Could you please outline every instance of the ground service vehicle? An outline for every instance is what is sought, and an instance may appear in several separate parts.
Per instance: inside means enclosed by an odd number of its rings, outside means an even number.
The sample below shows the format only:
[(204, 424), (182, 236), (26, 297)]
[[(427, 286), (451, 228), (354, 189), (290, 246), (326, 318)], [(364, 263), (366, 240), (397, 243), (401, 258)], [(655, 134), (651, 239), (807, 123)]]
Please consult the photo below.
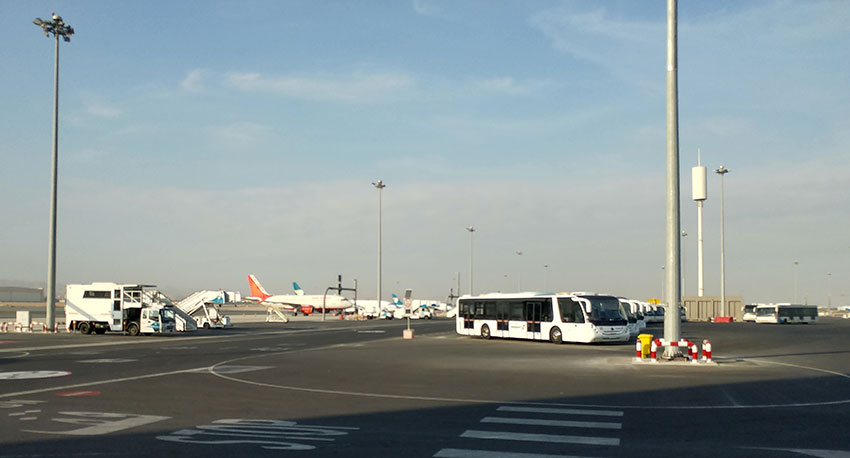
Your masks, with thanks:
[(620, 315), (618, 298), (610, 296), (578, 296), (567, 293), (551, 294), (522, 293), (518, 294), (493, 293), (477, 296), (464, 296), (459, 299), (456, 327), (457, 334), (479, 336), (483, 338), (497, 337), (539, 340), (549, 340), (554, 343), (569, 342), (625, 342), (629, 340), (627, 320)]
[(776, 323), (780, 324), (793, 323), (807, 323), (816, 320), (818, 313), (817, 306), (790, 304), (786, 303), (784, 304), (776, 304), (758, 305), (755, 310), (756, 316), (755, 321), (758, 323)]
[(747, 304), (743, 306), (743, 313), (742, 320), (745, 322), (756, 322), (756, 309), (759, 304)]
[(69, 332), (77, 330), (84, 334), (96, 333), (101, 335), (107, 331), (124, 332), (134, 336), (141, 334), (174, 332), (175, 326), (174, 309), (169, 301), (157, 291), (150, 289), (154, 285), (120, 284), (103, 282), (87, 284), (69, 284), (66, 288), (66, 302), (65, 307), (66, 327)]

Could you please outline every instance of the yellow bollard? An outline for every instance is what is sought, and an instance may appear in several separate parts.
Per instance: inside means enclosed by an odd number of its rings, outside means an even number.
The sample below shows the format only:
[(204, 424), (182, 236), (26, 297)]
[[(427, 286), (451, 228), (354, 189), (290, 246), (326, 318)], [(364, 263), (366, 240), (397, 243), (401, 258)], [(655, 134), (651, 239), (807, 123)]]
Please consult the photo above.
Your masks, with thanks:
[(641, 341), (642, 357), (647, 358), (651, 352), (651, 343), (654, 335), (648, 334), (640, 334), (636, 337)]

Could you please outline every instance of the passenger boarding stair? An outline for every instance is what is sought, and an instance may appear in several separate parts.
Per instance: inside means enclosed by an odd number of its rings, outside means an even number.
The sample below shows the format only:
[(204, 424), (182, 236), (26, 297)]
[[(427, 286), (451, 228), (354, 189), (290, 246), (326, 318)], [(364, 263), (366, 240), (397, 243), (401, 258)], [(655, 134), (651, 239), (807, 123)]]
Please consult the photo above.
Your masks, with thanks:
[[(180, 311), (187, 316), (195, 322), (195, 329), (201, 326), (205, 328), (214, 327), (222, 327), (227, 326), (231, 323), (229, 317), (220, 315), (217, 305), (223, 304), (227, 302), (227, 293), (217, 290), (202, 290), (194, 293), (175, 304)], [(203, 316), (193, 317), (201, 310), (203, 310)]]
[(269, 306), (267, 310), (266, 322), (274, 322), (281, 321), (285, 323), (289, 323), (289, 318), (284, 314), (283, 310), (279, 307), (273, 306)]

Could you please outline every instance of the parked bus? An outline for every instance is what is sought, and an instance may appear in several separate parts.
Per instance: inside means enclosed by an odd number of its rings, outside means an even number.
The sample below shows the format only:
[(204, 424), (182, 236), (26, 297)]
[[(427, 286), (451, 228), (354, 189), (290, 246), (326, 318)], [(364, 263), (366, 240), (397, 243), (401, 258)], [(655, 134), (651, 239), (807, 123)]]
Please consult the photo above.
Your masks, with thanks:
[(756, 309), (759, 304), (747, 304), (743, 306), (743, 313), (742, 320), (746, 322), (756, 322)]
[(791, 323), (807, 323), (816, 320), (818, 313), (817, 306), (790, 304), (776, 304), (758, 305), (755, 310), (756, 316), (755, 321), (758, 323), (776, 323), (780, 324)]
[(457, 334), (477, 336), (487, 339), (491, 337), (514, 338), (537, 340), (548, 340), (554, 343), (571, 342), (587, 343), (598, 342), (625, 342), (629, 340), (626, 318), (621, 315), (619, 300), (614, 296), (591, 295), (580, 296), (567, 293), (551, 294), (539, 294), (533, 293), (511, 294), (492, 293), (478, 296), (463, 296), (459, 300), (456, 328)]

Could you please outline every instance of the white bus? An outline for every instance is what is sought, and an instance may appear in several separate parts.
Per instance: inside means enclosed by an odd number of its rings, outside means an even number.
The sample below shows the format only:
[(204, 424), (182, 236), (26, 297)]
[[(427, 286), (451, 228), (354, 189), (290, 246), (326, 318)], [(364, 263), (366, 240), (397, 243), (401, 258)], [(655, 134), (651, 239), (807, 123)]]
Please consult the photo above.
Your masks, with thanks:
[(776, 323), (780, 324), (791, 323), (807, 323), (816, 320), (818, 313), (817, 306), (790, 304), (774, 304), (758, 305), (755, 310), (756, 317), (755, 320), (758, 323)]
[(537, 340), (548, 340), (554, 343), (571, 342), (587, 343), (598, 342), (627, 342), (630, 336), (627, 327), (627, 320), (621, 315), (619, 300), (614, 296), (591, 295), (578, 296), (566, 293), (553, 294), (549, 293), (543, 294), (532, 293), (514, 294), (493, 293), (477, 296), (463, 296), (459, 300), (456, 328), (457, 334), (479, 336), (486, 339), (491, 337), (514, 338)]
[(764, 304), (747, 304), (743, 306), (743, 313), (742, 320), (746, 322), (756, 322), (756, 308), (760, 305)]

